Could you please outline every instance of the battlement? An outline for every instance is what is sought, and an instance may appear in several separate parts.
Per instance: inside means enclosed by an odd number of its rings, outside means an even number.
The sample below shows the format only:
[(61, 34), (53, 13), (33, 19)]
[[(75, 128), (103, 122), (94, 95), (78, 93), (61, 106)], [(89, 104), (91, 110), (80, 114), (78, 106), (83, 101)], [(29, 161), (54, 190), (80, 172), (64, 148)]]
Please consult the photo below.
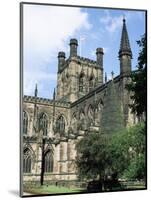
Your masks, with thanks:
[(55, 101), (53, 100), (45, 98), (38, 97), (32, 96), (24, 95), (23, 100), (24, 102), (31, 103), (35, 103), (42, 104), (50, 106), (53, 106), (54, 102), (55, 102), (55, 106), (64, 107), (68, 108), (70, 107), (70, 103), (68, 102), (63, 101), (59, 100), (55, 100)]
[(102, 70), (103, 66), (103, 48), (97, 48), (96, 51), (96, 61), (88, 58), (83, 58), (85, 57), (80, 56), (77, 54), (78, 40), (74, 38), (73, 37), (70, 41), (69, 46), (70, 44), (70, 53), (69, 58), (65, 60), (65, 53), (63, 52), (59, 52), (58, 55), (58, 73), (61, 73), (68, 65), (71, 61), (75, 61), (79, 62), (83, 64), (91, 65), (92, 67), (94, 64), (94, 67), (101, 68)]
[(79, 61), (86, 62), (88, 64), (95, 64), (96, 66), (97, 62), (88, 58), (80, 57), (82, 56), (77, 56), (77, 58)]
[(97, 63), (97, 61), (91, 60), (91, 59), (79, 56), (74, 56), (76, 57), (69, 57), (65, 62), (61, 69), (59, 71), (60, 74), (63, 70), (64, 72), (64, 69), (68, 67), (69, 63), (73, 61), (78, 63), (79, 64), (92, 65), (90, 67), (100, 68), (100, 67)]

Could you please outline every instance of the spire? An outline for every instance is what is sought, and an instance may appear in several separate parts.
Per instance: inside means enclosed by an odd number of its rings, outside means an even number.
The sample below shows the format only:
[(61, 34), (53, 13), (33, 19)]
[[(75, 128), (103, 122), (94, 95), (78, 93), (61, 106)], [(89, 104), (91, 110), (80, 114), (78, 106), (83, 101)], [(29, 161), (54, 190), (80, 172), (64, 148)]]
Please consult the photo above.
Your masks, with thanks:
[(53, 96), (53, 100), (55, 100), (55, 95), (56, 97), (55, 92), (55, 87), (54, 89)]
[(114, 78), (114, 72), (112, 70), (111, 75), (113, 81)]
[(105, 71), (105, 84), (107, 81), (107, 73)]
[(128, 33), (127, 30), (125, 17), (123, 17), (123, 24), (122, 33), (120, 47), (119, 53), (119, 57), (122, 57), (120, 56), (127, 54), (125, 55), (129, 55), (132, 59), (132, 53), (129, 41)]
[(37, 85), (36, 83), (35, 90), (35, 97), (37, 97), (38, 92)]

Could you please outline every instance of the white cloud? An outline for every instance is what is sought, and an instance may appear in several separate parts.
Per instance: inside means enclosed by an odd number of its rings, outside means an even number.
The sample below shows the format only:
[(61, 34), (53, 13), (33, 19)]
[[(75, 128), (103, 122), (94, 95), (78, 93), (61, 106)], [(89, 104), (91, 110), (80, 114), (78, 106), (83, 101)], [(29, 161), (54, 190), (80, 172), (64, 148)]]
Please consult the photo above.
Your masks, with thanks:
[[(77, 31), (85, 30), (89, 30), (92, 26), (88, 20), (88, 14), (79, 8), (63, 7), (51, 6), (25, 5), (24, 8), (24, 57), (24, 86), (25, 92), (29, 93), (33, 86), (29, 86), (29, 84), (34, 84), (35, 80), (41, 82), (50, 78), (50, 82), (53, 78), (53, 75), (48, 75), (43, 72), (48, 70), (48, 65), (52, 63), (57, 60), (57, 55), (58, 51), (67, 51), (68, 53), (68, 48), (67, 44), (69, 43), (69, 38), (73, 37)], [(52, 68), (57, 67), (55, 66), (51, 66)]]
[(105, 15), (104, 16), (100, 18), (100, 22), (104, 24), (105, 25), (105, 29), (109, 32), (112, 33), (116, 31), (120, 26), (121, 28), (123, 16), (122, 15), (118, 16), (112, 16), (109, 11), (104, 11)]
[[(49, 82), (50, 83), (54, 81), (56, 82), (57, 78), (57, 74), (55, 73), (49, 73), (43, 72), (39, 70), (36, 71), (38, 72), (34, 71), (30, 71), (32, 72), (27, 71), (24, 75), (25, 78), (24, 83), (24, 94), (33, 95), (34, 93), (35, 85), (38, 84), (38, 89), (41, 90), (43, 88), (45, 90), (44, 86), (46, 82)], [(39, 92), (42, 93), (42, 91)]]
[(105, 10), (104, 12), (104, 16), (100, 18), (100, 22), (104, 24), (105, 25), (105, 29), (109, 32), (112, 33), (119, 29), (120, 26), (121, 28), (123, 21), (123, 17), (127, 18), (126, 19), (126, 21), (133, 20), (143, 20), (144, 18), (145, 13), (137, 11), (133, 12), (135, 11), (124, 11), (123, 9), (123, 14), (121, 14), (118, 16), (114, 16), (109, 10)]

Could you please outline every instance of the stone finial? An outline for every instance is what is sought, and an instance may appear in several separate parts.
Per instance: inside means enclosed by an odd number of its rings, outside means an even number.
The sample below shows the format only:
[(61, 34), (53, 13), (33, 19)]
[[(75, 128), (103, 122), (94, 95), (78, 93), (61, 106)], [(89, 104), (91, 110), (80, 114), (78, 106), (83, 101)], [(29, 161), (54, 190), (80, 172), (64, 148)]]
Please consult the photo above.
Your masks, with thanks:
[(107, 73), (105, 71), (105, 84), (107, 81)]
[(56, 97), (55, 91), (55, 87), (54, 89), (53, 96), (53, 100), (55, 100), (55, 95)]
[(113, 81), (114, 78), (114, 72), (112, 70), (111, 75)]
[(37, 84), (36, 82), (35, 89), (35, 97), (37, 97), (38, 91)]

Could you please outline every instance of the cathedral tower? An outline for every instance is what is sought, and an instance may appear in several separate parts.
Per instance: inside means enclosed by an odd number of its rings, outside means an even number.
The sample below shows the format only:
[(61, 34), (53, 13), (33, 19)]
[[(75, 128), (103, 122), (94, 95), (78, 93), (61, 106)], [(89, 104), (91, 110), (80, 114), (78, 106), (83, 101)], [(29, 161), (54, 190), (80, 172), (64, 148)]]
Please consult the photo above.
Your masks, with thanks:
[(70, 47), (70, 53), (69, 57), (65, 60), (65, 53), (63, 52), (59, 52), (58, 55), (58, 64), (57, 85), (57, 92), (56, 99), (59, 100), (63, 100), (69, 102), (73, 102), (77, 100), (90, 92), (96, 87), (103, 84), (103, 48), (97, 48), (96, 51), (96, 61), (86, 58), (79, 56), (77, 51), (78, 43), (77, 39), (73, 38), (72, 38), (69, 43)]

